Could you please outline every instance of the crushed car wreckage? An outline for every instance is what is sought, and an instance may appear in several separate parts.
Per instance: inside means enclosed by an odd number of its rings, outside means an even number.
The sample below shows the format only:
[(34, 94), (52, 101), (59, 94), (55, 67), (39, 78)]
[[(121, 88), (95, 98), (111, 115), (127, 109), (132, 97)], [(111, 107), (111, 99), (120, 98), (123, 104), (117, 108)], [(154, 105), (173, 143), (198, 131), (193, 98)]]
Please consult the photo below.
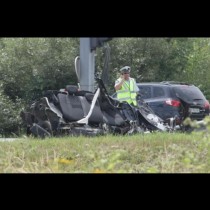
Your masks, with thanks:
[(36, 137), (42, 138), (47, 137), (69, 135), (76, 136), (80, 135), (91, 136), (102, 135), (110, 133), (111, 134), (123, 134), (121, 135), (158, 131), (173, 131), (175, 119), (170, 119), (170, 123), (166, 123), (154, 113), (144, 101), (139, 98), (137, 107), (132, 106), (126, 102), (121, 102), (109, 96), (102, 80), (98, 76), (96, 80), (98, 87), (94, 93), (84, 90), (78, 90), (78, 86), (67, 85), (65, 90), (63, 91), (48, 90), (43, 97), (31, 104), (30, 109), (22, 111), (20, 114), (23, 121), (27, 127), (27, 131)]

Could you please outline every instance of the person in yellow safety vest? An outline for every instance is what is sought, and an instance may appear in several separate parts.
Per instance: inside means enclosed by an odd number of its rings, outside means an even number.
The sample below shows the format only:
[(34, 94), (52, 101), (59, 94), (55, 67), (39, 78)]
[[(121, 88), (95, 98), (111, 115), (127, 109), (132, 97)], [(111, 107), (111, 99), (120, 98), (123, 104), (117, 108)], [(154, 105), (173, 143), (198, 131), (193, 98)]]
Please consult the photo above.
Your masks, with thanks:
[(132, 105), (137, 106), (137, 99), (136, 101), (137, 94), (139, 90), (138, 85), (137, 87), (135, 79), (130, 77), (130, 72), (131, 68), (128, 66), (126, 66), (120, 69), (121, 76), (115, 81), (115, 88), (117, 95), (117, 99), (120, 101), (125, 101)]

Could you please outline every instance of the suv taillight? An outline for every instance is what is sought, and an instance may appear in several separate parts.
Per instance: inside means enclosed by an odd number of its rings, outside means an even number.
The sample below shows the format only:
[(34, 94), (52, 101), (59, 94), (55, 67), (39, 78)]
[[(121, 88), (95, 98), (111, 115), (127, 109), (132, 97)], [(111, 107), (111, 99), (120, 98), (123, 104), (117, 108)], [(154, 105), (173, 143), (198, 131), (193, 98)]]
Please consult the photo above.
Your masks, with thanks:
[(169, 99), (165, 101), (166, 104), (171, 106), (178, 107), (180, 106), (181, 102), (177, 100), (173, 100)]
[(204, 105), (205, 110), (206, 109), (209, 109), (210, 107), (209, 101), (207, 100)]

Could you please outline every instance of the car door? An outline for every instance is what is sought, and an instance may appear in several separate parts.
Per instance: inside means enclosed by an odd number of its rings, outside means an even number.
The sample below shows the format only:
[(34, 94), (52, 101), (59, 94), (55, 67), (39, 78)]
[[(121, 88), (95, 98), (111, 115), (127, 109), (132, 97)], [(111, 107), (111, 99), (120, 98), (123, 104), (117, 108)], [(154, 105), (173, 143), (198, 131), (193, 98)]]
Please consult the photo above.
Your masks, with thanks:
[(140, 85), (142, 84), (138, 85), (140, 94), (143, 99), (151, 108), (155, 113), (157, 115), (162, 118), (163, 117), (164, 109), (164, 99), (163, 99), (165, 94), (164, 89), (155, 85), (150, 84), (146, 85)]
[(165, 103), (166, 97), (166, 89), (165, 91), (164, 87), (160, 86), (154, 86), (156, 85), (152, 86), (152, 98), (147, 102), (157, 115), (163, 119), (165, 119), (169, 117), (169, 114), (167, 114)]

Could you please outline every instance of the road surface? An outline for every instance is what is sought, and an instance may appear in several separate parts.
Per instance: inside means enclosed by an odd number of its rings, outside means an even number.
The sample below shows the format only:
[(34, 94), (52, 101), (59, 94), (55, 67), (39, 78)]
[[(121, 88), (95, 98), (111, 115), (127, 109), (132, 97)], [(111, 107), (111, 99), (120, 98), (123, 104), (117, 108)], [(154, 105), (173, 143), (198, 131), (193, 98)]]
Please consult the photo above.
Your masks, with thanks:
[(18, 140), (18, 138), (0, 138), (0, 141), (11, 141)]

